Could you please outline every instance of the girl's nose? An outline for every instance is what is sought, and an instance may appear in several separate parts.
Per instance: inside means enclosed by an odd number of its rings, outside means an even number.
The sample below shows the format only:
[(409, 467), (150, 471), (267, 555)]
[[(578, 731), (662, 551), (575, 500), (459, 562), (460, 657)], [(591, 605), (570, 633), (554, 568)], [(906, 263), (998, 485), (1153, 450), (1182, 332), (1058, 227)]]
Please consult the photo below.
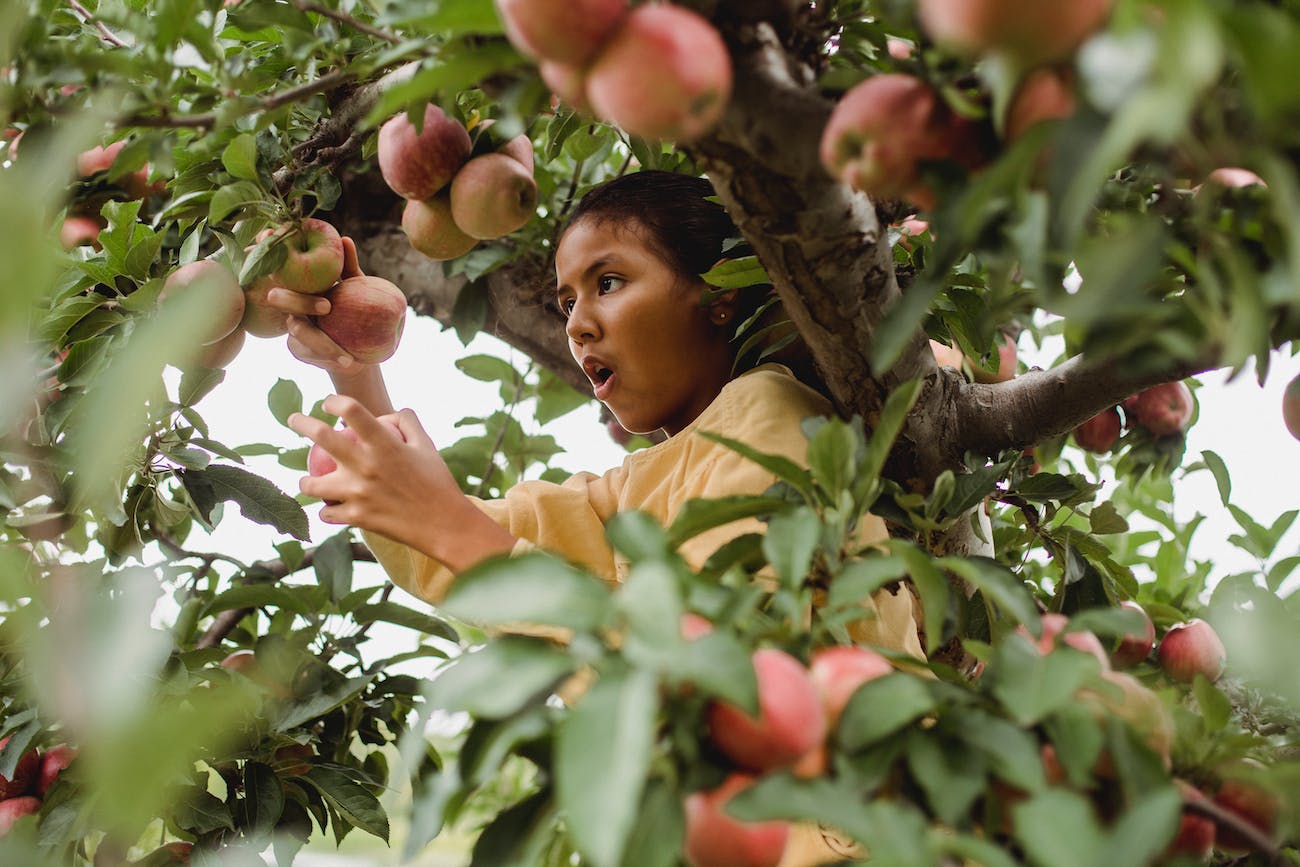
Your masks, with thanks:
[(599, 327), (590, 305), (575, 299), (565, 326), (566, 333), (569, 339), (578, 342), (586, 342), (596, 339), (599, 335)]

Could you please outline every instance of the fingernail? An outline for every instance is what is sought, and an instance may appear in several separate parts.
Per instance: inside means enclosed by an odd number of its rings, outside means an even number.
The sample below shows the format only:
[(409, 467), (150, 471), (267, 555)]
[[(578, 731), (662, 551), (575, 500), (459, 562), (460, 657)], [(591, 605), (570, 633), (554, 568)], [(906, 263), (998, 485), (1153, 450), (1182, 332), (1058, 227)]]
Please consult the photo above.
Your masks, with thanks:
[(324, 301), (317, 303), (314, 307), (314, 309), (317, 314), (325, 314), (329, 312), (330, 308), (329, 303)]
[(338, 356), (338, 364), (342, 367), (346, 367), (350, 366), (352, 360), (350, 356), (344, 355)]

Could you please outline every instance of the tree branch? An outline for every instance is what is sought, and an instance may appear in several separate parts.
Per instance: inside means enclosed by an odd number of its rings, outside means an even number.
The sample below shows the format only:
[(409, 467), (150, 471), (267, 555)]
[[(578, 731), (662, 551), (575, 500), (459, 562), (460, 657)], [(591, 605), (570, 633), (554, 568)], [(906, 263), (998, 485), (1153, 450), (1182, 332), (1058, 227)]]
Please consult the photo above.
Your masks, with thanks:
[[(336, 70), (318, 78), (253, 101), (253, 111), (270, 111), (312, 95), (334, 89), (355, 79), (355, 74), (347, 70)], [(145, 115), (135, 114), (120, 120), (119, 126), (158, 128), (210, 128), (216, 126), (221, 114), (217, 112), (178, 116), (170, 115), (165, 108), (159, 115)]]
[(1183, 796), (1183, 807), (1185, 811), (1202, 815), (1210, 819), (1218, 826), (1232, 831), (1248, 843), (1250, 847), (1264, 856), (1270, 864), (1283, 864), (1276, 842), (1258, 828), (1236, 814), (1221, 807), (1206, 797)]
[(291, 0), (292, 4), (301, 11), (317, 13), (340, 22), (353, 29), (393, 44), (400, 44), (403, 40), (395, 35), (369, 25), (343, 12), (303, 0)]
[(119, 48), (131, 48), (132, 46), (119, 38), (100, 21), (94, 18), (90, 12), (77, 0), (68, 0), (69, 5), (74, 11), (85, 23), (94, 25), (104, 42)]

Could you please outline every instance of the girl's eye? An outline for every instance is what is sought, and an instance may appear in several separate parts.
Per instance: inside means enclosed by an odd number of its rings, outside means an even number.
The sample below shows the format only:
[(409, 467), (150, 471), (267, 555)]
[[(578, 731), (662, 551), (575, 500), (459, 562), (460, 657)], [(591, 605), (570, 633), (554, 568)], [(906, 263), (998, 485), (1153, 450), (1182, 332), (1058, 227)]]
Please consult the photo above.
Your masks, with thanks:
[(610, 275), (603, 275), (598, 278), (597, 284), (599, 291), (603, 293), (617, 290), (627, 282), (622, 278)]
[(573, 308), (574, 302), (574, 298), (563, 298), (558, 301), (557, 305), (561, 313), (565, 316), (569, 316)]

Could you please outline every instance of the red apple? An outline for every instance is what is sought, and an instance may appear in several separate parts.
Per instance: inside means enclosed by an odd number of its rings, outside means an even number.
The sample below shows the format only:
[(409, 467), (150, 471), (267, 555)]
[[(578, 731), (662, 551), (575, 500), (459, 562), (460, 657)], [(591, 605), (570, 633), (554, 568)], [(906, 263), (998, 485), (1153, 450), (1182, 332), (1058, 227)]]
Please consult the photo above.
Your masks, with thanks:
[(550, 61), (542, 61), (539, 65), (539, 73), (543, 81), (559, 99), (575, 111), (586, 112), (591, 109), (586, 96), (586, 70), (577, 66)]
[[(334, 458), (318, 444), (313, 443), (308, 453), (307, 468), (310, 476), (322, 476), (335, 471), (338, 466)], [(345, 427), (340, 429), (341, 433), (354, 443), (359, 442), (359, 438), (354, 430)]]
[(41, 800), (31, 796), (22, 796), (0, 800), (0, 837), (7, 835), (12, 829), (14, 825), (21, 817), (37, 813), (41, 806)]
[(523, 166), (530, 176), (534, 173), (535, 165), (535, 159), (532, 141), (527, 134), (520, 134), (506, 142), (498, 148), (498, 152), (506, 155), (517, 161)]
[(998, 353), (999, 365), (996, 373), (989, 373), (974, 360), (969, 360), (974, 381), (988, 384), (1008, 381), (1014, 378), (1016, 374), (1018, 357), (1018, 349), (1015, 339), (1009, 335), (1003, 334), (1002, 339), (998, 346)]
[(1004, 131), (1005, 139), (1009, 142), (1015, 141), (1029, 129), (1042, 122), (1067, 118), (1075, 113), (1076, 107), (1073, 74), (1067, 70), (1046, 67), (1032, 71), (1019, 86), (1008, 107)]
[[(1114, 716), (1129, 725), (1161, 760), (1168, 769), (1175, 734), (1172, 719), (1160, 698), (1129, 674), (1104, 670), (1100, 676), (1112, 687), (1103, 690), (1081, 689), (1077, 695), (1079, 701), (1099, 718)], [(1110, 763), (1110, 757), (1104, 754), (1099, 760), (1098, 772), (1105, 772)]]
[(829, 727), (834, 728), (851, 697), (863, 684), (891, 673), (894, 669), (891, 663), (880, 654), (867, 648), (854, 646), (837, 646), (820, 650), (812, 656), (809, 668), (811, 679), (821, 695), (826, 712)]
[(693, 641), (713, 631), (713, 623), (701, 615), (691, 612), (686, 612), (681, 615), (679, 626), (681, 635), (686, 641)]
[(536, 59), (548, 60), (580, 66), (590, 61), (601, 47), (613, 34), (627, 11), (627, 0), (496, 0), (496, 6), (509, 41), (522, 53)]
[[(16, 798), (28, 791), (39, 772), (40, 766), (40, 756), (38, 750), (32, 749), (23, 754), (18, 761), (12, 776), (8, 779), (0, 775), (0, 800)], [(0, 740), (0, 751), (6, 746), (10, 739), (6, 737)]]
[(733, 774), (717, 789), (694, 792), (685, 799), (685, 837), (683, 853), (689, 867), (775, 867), (781, 860), (789, 835), (789, 824), (783, 821), (747, 823), (733, 818), (725, 812), (726, 803), (736, 794), (752, 785), (756, 778), (742, 774)]
[(1112, 0), (1075, 0), (1071, 2), (1053, 3), (1036, 0), (918, 0), (917, 9), (922, 27), (935, 41), (971, 53), (1001, 52), (1015, 56), (1025, 67), (1069, 57), (1079, 45), (1104, 24), (1110, 11)]
[(403, 210), (402, 227), (413, 248), (437, 262), (452, 259), (465, 254), (477, 244), (479, 240), (463, 232), (456, 224), (452, 215), (449, 194), (441, 193), (425, 201), (408, 200)]
[(1121, 435), (1122, 420), (1117, 409), (1112, 407), (1092, 417), (1075, 428), (1073, 434), (1076, 445), (1083, 450), (1095, 453), (1106, 453), (1112, 450)]
[[(914, 249), (910, 238), (926, 235), (933, 239), (933, 234), (930, 230), (929, 222), (914, 215), (896, 224), (899, 234), (898, 243), (905, 249), (910, 250)], [(938, 342), (931, 340), (932, 346)], [(938, 358), (938, 350), (935, 357)]]
[(1123, 634), (1118, 645), (1111, 655), (1111, 661), (1114, 666), (1124, 668), (1131, 667), (1147, 659), (1154, 645), (1156, 633), (1154, 625), (1142, 606), (1132, 600), (1124, 600), (1119, 607), (1140, 614), (1143, 619), (1143, 626), (1139, 631)]
[(1213, 628), (1206, 622), (1198, 618), (1171, 627), (1160, 642), (1157, 652), (1159, 663), (1166, 675), (1177, 681), (1191, 682), (1197, 673), (1214, 682), (1222, 675), (1226, 661), (1226, 651), (1222, 642)]
[(1247, 169), (1235, 167), (1220, 167), (1210, 172), (1205, 181), (1226, 188), (1240, 188), (1257, 185), (1266, 187), (1267, 185), (1259, 175)]
[(447, 116), (438, 106), (426, 105), (422, 129), (418, 134), (405, 112), (385, 121), (379, 132), (377, 158), (384, 179), (397, 194), (407, 199), (426, 200), (449, 183), (468, 158), (471, 150), (471, 140), (463, 125)]
[(1086, 630), (1066, 631), (1069, 624), (1069, 618), (1062, 614), (1050, 612), (1041, 616), (1041, 636), (1035, 641), (1025, 626), (1018, 626), (1016, 631), (1032, 642), (1040, 654), (1046, 655), (1063, 643), (1076, 650), (1093, 655), (1101, 664), (1103, 671), (1110, 670), (1110, 658), (1095, 634)]
[(709, 21), (697, 13), (681, 6), (649, 3), (633, 10), (599, 53), (588, 71), (586, 94), (596, 114), (632, 134), (648, 138), (690, 142), (708, 131), (722, 117), (732, 90), (732, 67), (726, 44)]
[(168, 276), (159, 295), (159, 303), (164, 304), (179, 291), (202, 293), (206, 306), (212, 311), (201, 342), (205, 345), (211, 345), (221, 340), (237, 329), (244, 313), (244, 295), (234, 274), (228, 266), (213, 259), (203, 259), (179, 267)]
[(360, 362), (371, 364), (381, 362), (391, 357), (397, 349), (405, 324), (406, 298), (398, 287), (389, 281), (374, 276), (357, 276), (340, 281), (326, 296), (331, 304), (330, 312), (316, 318), (317, 326), (337, 344)]
[(286, 252), (285, 262), (270, 277), (274, 284), (298, 293), (315, 295), (325, 293), (339, 281), (344, 263), (344, 245), (338, 232), (330, 223), (309, 217), (301, 222), (263, 231), (256, 237), (259, 242), (272, 233), (283, 238)]
[(896, 60), (907, 60), (911, 59), (914, 53), (914, 47), (911, 43), (896, 37), (887, 37), (886, 42), (886, 50), (889, 56)]
[(964, 357), (959, 348), (931, 339), (929, 343), (937, 364), (942, 367), (951, 367), (959, 370), (963, 369)]
[(490, 239), (501, 237), (521, 227), (531, 219), (537, 206), (538, 190), (532, 175), (519, 161), (501, 153), (490, 153), (472, 159), (463, 166), (452, 181), (450, 195), (451, 215), (455, 225), (471, 238)]
[(254, 651), (248, 650), (239, 650), (231, 653), (218, 664), (227, 670), (247, 675), (258, 668)]
[[(1194, 859), (1202, 863), (1208, 863), (1214, 845), (1216, 828), (1214, 822), (1202, 814), (1186, 810), (1181, 814), (1179, 826), (1173, 839), (1165, 850), (1165, 858), (1181, 857)], [(1206, 796), (1192, 785), (1182, 780), (1174, 780), (1186, 803), (1194, 800), (1206, 801)]]
[[(127, 144), (127, 140), (121, 140), (106, 146), (98, 146), (83, 152), (77, 157), (76, 168), (78, 176), (88, 178), (99, 172), (107, 172), (111, 169), (118, 156)], [(148, 176), (148, 168), (144, 167), (114, 182), (119, 185), (133, 198), (141, 198), (149, 191)]]
[(808, 672), (798, 660), (779, 650), (764, 647), (754, 652), (752, 659), (758, 686), (759, 714), (753, 718), (736, 706), (723, 701), (713, 701), (707, 712), (710, 737), (722, 752), (742, 767), (760, 771), (793, 764), (823, 740), (827, 729), (826, 715), (820, 695)]
[(43, 798), (62, 772), (76, 759), (78, 752), (75, 748), (67, 744), (58, 744), (46, 750), (42, 756), (37, 780), (36, 791)]
[(1183, 381), (1161, 383), (1125, 400), (1123, 406), (1133, 417), (1137, 423), (1158, 437), (1180, 434), (1186, 430), (1192, 418), (1194, 403), (1191, 391)]
[(101, 249), (98, 237), (102, 227), (99, 221), (93, 217), (73, 215), (64, 219), (61, 226), (60, 235), (61, 244), (65, 250), (71, 250), (79, 246), (90, 245), (97, 251)]
[(1284, 393), (1282, 404), (1282, 414), (1285, 426), (1294, 438), (1300, 441), (1300, 375), (1298, 375), (1289, 382)]
[(211, 370), (223, 369), (235, 359), (244, 346), (246, 334), (242, 328), (236, 328), (230, 334), (214, 343), (204, 346), (195, 362), (199, 367)]
[(255, 337), (270, 338), (281, 336), (287, 333), (288, 325), (286, 314), (270, 306), (267, 301), (267, 295), (271, 289), (279, 287), (269, 275), (256, 279), (248, 289), (244, 290), (245, 302), (244, 314), (240, 324), (244, 331)]
[[(1228, 776), (1213, 794), (1212, 800), (1216, 805), (1231, 813), (1259, 831), (1264, 838), (1274, 840), (1276, 833), (1281, 804), (1277, 795), (1250, 779)], [(1244, 854), (1257, 848), (1250, 840), (1223, 823), (1217, 826), (1216, 847), (1225, 853), (1234, 854)], [(1265, 769), (1259, 762), (1244, 758), (1229, 768), (1229, 772), (1236, 768), (1246, 769), (1257, 773)]]
[(146, 856), (144, 861), (148, 863), (169, 864), (189, 864), (194, 844), (186, 841), (173, 841), (165, 844)]

